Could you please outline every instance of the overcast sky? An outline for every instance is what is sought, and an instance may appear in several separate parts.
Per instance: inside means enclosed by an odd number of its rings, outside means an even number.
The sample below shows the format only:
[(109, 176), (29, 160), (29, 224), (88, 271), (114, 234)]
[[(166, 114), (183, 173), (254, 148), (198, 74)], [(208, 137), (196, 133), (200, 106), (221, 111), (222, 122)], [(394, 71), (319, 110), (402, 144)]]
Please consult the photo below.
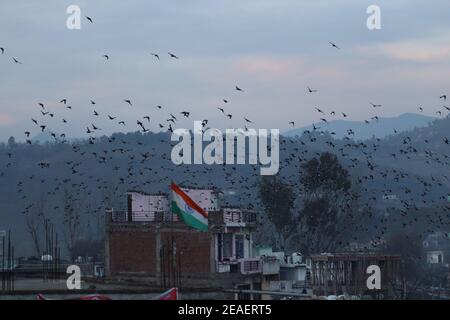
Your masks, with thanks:
[[(443, 104), (439, 96), (450, 91), (450, 0), (343, 1), (329, 0), (256, 0), (124, 1), (2, 0), (0, 6), (0, 46), (6, 49), (0, 57), (0, 141), (12, 135), (23, 141), (23, 131), (39, 132), (39, 128), (30, 121), (32, 117), (53, 131), (66, 133), (71, 137), (86, 137), (86, 127), (94, 124), (102, 129), (99, 133), (106, 134), (119, 130), (132, 131), (139, 130), (135, 122), (148, 114), (151, 118), (150, 129), (159, 130), (158, 123), (166, 124), (169, 112), (181, 119), (175, 127), (193, 128), (193, 120), (210, 119), (210, 127), (239, 128), (245, 125), (243, 117), (251, 118), (256, 128), (278, 128), (282, 131), (289, 129), (289, 122), (294, 120), (297, 126), (307, 125), (324, 117), (315, 110), (316, 105), (327, 112), (336, 111), (336, 120), (343, 111), (353, 120), (362, 120), (375, 116), (394, 116), (407, 112), (417, 112), (421, 105), (427, 114), (435, 116)], [(382, 30), (371, 31), (366, 28), (366, 8), (374, 3), (381, 7)], [(79, 5), (83, 17), (81, 30), (70, 30), (66, 28), (67, 7), (72, 4)], [(39, 102), (45, 103), (47, 110), (55, 114), (54, 118), (40, 115)], [(216, 107), (222, 107), (234, 117), (229, 121)], [(74, 109), (68, 110), (59, 101), (64, 97)], [(180, 111), (191, 111), (190, 119), (182, 119)], [(181, 58), (177, 60), (167, 56), (168, 50)], [(368, 102), (384, 105), (379, 109), (373, 109)], [(307, 86), (320, 91), (308, 95)], [(160, 62), (151, 56), (151, 52), (160, 54)], [(341, 49), (331, 48), (329, 41), (336, 43)], [(131, 99), (133, 106), (126, 105), (123, 99)], [(89, 23), (83, 16), (90, 16), (95, 23)], [(118, 122), (123, 119), (127, 124), (124, 129)], [(14, 64), (12, 57), (17, 58), (23, 64)], [(234, 91), (235, 84), (246, 92)], [(108, 114), (118, 118), (112, 121), (107, 118)], [(103, 57), (104, 53), (111, 57), (107, 62)], [(100, 117), (92, 116), (95, 108)], [(96, 105), (92, 106), (89, 100), (96, 100)], [(160, 111), (155, 105), (164, 106)]]

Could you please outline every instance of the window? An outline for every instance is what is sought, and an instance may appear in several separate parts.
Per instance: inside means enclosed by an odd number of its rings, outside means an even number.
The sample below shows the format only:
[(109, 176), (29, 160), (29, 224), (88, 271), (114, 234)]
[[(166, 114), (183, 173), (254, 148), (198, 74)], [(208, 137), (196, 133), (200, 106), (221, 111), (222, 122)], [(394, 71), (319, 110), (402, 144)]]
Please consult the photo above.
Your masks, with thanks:
[(235, 245), (236, 255), (236, 259), (240, 259), (244, 258), (244, 236), (242, 235), (235, 235)]
[(222, 256), (223, 260), (229, 260), (232, 256), (232, 234), (230, 233), (226, 233), (221, 236), (223, 236), (222, 247)]

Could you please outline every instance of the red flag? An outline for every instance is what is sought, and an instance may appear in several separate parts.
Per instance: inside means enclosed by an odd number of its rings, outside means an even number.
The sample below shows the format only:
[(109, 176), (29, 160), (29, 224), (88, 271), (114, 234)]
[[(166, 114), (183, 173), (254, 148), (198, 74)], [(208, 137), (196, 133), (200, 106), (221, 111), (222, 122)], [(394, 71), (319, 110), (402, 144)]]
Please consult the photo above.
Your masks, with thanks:
[(178, 300), (179, 296), (178, 295), (178, 290), (175, 286), (175, 288), (172, 288), (162, 293), (162, 294), (155, 298), (155, 300)]
[[(111, 300), (109, 297), (101, 295), (96, 294), (92, 294), (92, 295), (81, 296), (76, 298), (62, 299), (65, 300)], [(37, 300), (52, 300), (47, 298), (44, 295), (40, 294), (37, 295)]]

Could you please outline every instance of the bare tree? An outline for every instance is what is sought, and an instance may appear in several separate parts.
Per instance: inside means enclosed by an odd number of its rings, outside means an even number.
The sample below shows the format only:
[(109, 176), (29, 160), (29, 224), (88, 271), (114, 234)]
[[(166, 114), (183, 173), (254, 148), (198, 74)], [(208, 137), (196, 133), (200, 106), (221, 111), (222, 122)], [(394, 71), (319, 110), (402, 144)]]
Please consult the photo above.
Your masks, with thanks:
[(44, 202), (42, 196), (41, 199), (35, 203), (33, 207), (27, 213), (25, 218), (26, 224), (26, 230), (30, 235), (32, 239), (34, 248), (35, 255), (40, 258), (41, 252), (41, 248), (39, 234), (42, 225), (45, 220), (44, 206)]
[(65, 227), (64, 230), (65, 238), (68, 250), (70, 255), (73, 260), (74, 257), (74, 248), (76, 244), (80, 237), (81, 231), (81, 219), (80, 215), (83, 201), (79, 193), (72, 192), (66, 189), (65, 189), (63, 194), (64, 210), (64, 214), (63, 223)]

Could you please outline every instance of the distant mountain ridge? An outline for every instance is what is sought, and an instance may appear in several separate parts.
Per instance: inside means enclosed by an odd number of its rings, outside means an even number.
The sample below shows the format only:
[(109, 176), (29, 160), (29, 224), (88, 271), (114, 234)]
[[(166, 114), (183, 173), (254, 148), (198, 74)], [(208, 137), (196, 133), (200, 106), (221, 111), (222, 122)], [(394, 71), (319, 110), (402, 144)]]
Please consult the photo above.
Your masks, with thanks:
[(312, 125), (290, 130), (284, 133), (283, 135), (289, 137), (301, 136), (304, 131), (312, 131), (314, 126), (320, 131), (335, 132), (335, 138), (342, 138), (348, 134), (348, 130), (352, 130), (354, 133), (353, 138), (357, 140), (364, 140), (372, 138), (374, 136), (377, 138), (383, 138), (395, 133), (396, 130), (398, 133), (411, 130), (418, 127), (424, 127), (426, 126), (436, 119), (436, 118), (413, 113), (404, 113), (397, 117), (385, 118), (381, 116), (378, 120), (374, 119), (367, 123), (363, 121), (339, 120), (334, 120), (327, 123), (323, 122), (316, 123)]

